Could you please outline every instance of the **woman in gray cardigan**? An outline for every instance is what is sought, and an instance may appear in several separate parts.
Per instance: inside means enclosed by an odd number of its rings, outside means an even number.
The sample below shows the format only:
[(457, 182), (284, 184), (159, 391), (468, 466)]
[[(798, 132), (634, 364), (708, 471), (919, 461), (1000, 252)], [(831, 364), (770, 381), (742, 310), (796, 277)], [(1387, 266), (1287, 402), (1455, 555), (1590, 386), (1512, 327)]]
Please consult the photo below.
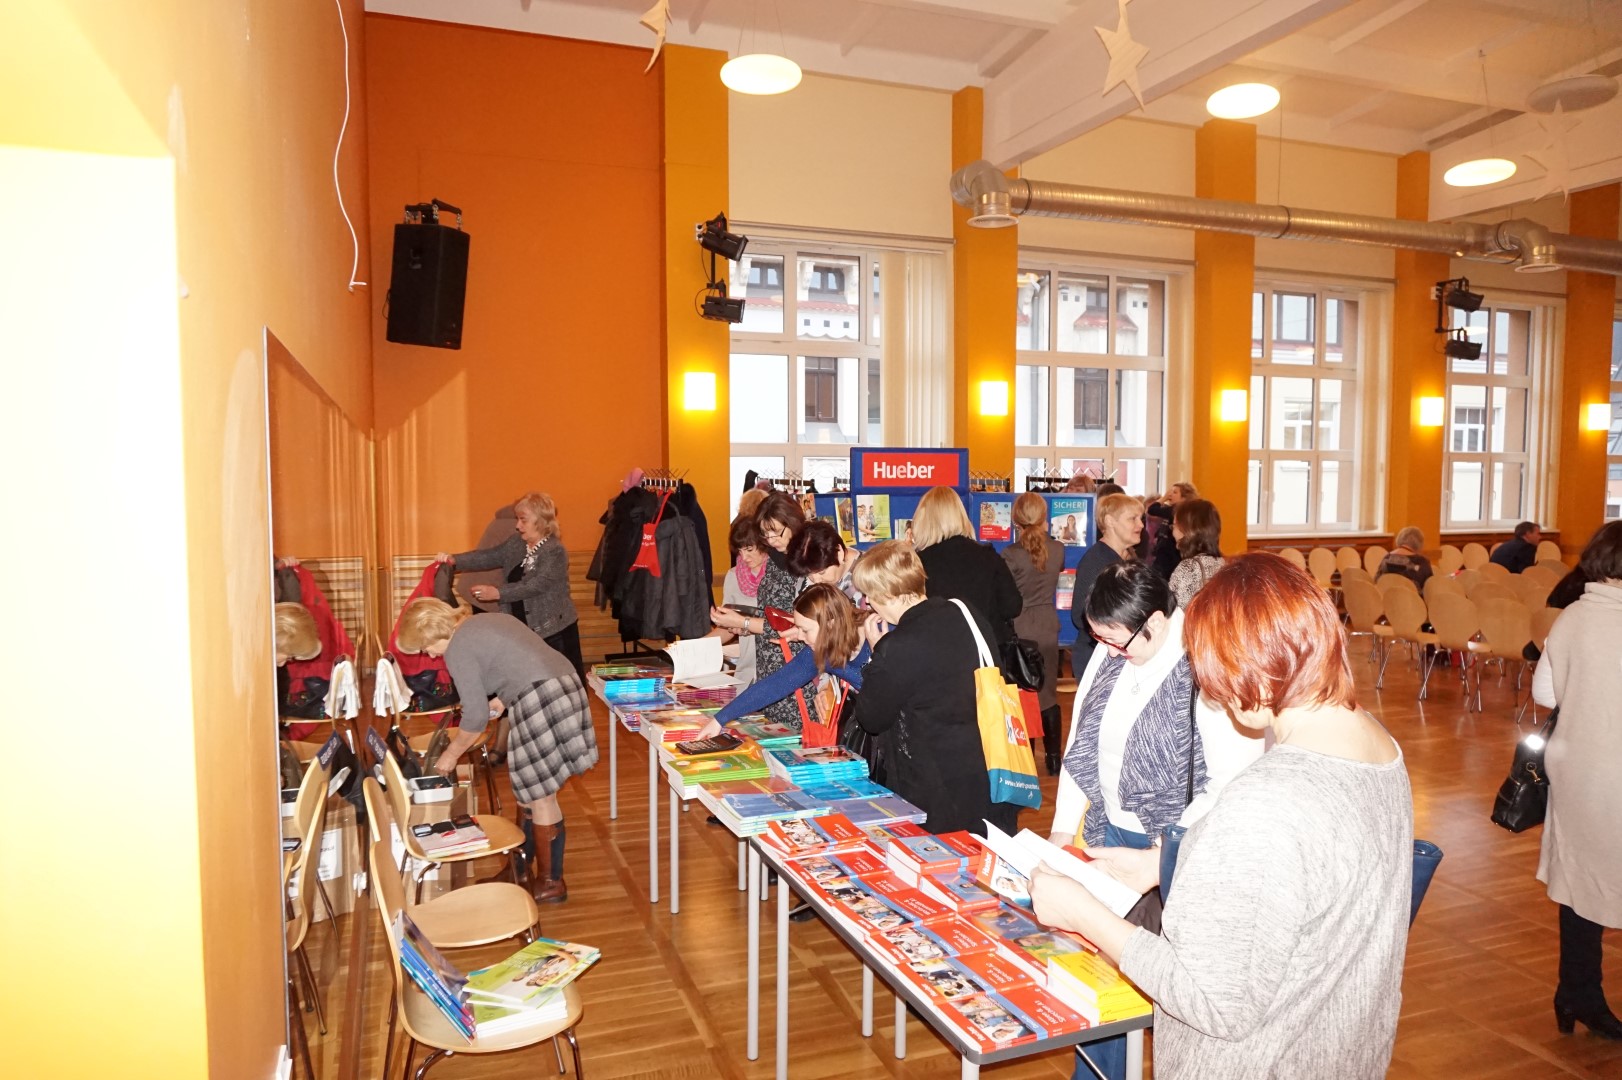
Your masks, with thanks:
[(514, 502), (516, 532), (495, 547), (454, 554), (439, 553), (437, 560), (451, 563), (457, 571), (500, 569), (506, 573), (506, 585), (475, 585), (470, 592), (474, 600), (501, 603), (505, 611), (524, 622), (550, 646), (569, 660), (583, 679), (584, 671), (578, 628), (578, 614), (569, 593), (568, 555), (561, 542), (554, 500), (547, 494), (530, 492)]

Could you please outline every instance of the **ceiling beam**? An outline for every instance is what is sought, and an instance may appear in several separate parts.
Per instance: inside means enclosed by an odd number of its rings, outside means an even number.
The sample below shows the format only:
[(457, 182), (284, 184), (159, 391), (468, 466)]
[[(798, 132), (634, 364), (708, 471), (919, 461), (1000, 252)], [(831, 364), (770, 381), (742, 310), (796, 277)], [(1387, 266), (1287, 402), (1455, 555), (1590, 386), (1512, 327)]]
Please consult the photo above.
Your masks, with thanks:
[(1489, 107), (1479, 107), (1434, 127), (1419, 136), (1424, 148), (1433, 151), (1493, 124), (1500, 123), (1520, 113), (1518, 111), (1506, 110)]
[[(1350, 119), (1333, 129), (1328, 119), (1301, 113), (1286, 113), (1281, 117), (1275, 112), (1245, 122), (1255, 124), (1262, 139), (1284, 139), (1291, 144), (1306, 143), (1399, 156), (1418, 148), (1416, 137), (1411, 130), (1368, 123), (1360, 119)], [(1167, 95), (1149, 104), (1142, 114), (1147, 119), (1189, 127), (1199, 127), (1211, 119), (1202, 97), (1180, 92)], [(1267, 199), (1274, 199), (1275, 180), (1266, 176)], [(1286, 152), (1285, 167), (1290, 163)]]
[(1622, 9), (1612, 5), (1608, 13), (1605, 4), (1569, 4), (1561, 11), (1561, 6), (1548, 0), (1472, 0), (1472, 8), (1479, 12), (1525, 19), (1566, 28), (1591, 28), (1594, 24), (1622, 30)]
[(1056, 26), (1071, 12), (1071, 5), (1064, 0), (865, 0), (869, 3), (896, 9), (959, 17), (978, 21), (1043, 30)]
[(977, 70), (982, 78), (992, 78), (1001, 73), (1009, 64), (1032, 46), (1042, 35), (1042, 31), (1019, 27), (1013, 27), (1000, 37), (982, 54)]
[(1474, 63), (1497, 52), (1539, 29), (1539, 25), (1531, 22), (1521, 22), (1499, 33), (1479, 44), (1456, 52), (1444, 61), (1444, 65), (1450, 68), (1456, 68), (1468, 63)]
[(1426, 4), (1429, 0), (1400, 0), (1396, 4), (1382, 12), (1367, 19), (1330, 40), (1329, 49), (1331, 53), (1337, 53), (1406, 16)]
[(1382, 107), (1395, 99), (1397, 95), (1390, 91), (1382, 91), (1368, 95), (1358, 102), (1327, 118), (1327, 126), (1331, 129), (1339, 128)]
[[(1078, 0), (1073, 13), (1036, 43), (1013, 65), (991, 80), (986, 89), (983, 143), (987, 158), (1001, 168), (1022, 161), (1138, 108), (1131, 90), (1119, 85), (1107, 95), (1101, 93), (1109, 60), (1095, 27), (1116, 28), (1119, 20), (1116, 0)], [(1218, 5), (1205, 0), (1159, 0), (1152, 4), (1132, 4), (1127, 10), (1133, 39), (1149, 50), (1137, 73), (1145, 102), (1150, 102), (1346, 6), (1352, 0), (1232, 0)]]
[(881, 16), (880, 7), (870, 3), (861, 3), (857, 16), (842, 33), (839, 52), (842, 58), (848, 56), (852, 50), (856, 48), (876, 24)]

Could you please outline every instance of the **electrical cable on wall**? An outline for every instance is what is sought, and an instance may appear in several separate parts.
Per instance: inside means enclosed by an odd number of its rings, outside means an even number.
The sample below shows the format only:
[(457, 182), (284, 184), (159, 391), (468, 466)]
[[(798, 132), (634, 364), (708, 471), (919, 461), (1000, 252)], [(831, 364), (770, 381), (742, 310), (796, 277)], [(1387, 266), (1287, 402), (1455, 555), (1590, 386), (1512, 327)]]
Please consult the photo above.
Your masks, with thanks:
[(343, 119), (333, 157), (333, 175), (339, 208), (351, 236), (353, 253), (352, 267), (348, 285), (349, 291), (353, 292), (356, 286), (367, 286), (366, 282), (357, 280), (359, 249), (357, 235), (344, 203), (339, 176), (339, 162), (342, 145), (351, 111), (351, 95), (349, 65), (350, 51), (346, 25), (342, 10), (342, 0), (335, 0), (344, 44), (344, 78), (345, 102)]

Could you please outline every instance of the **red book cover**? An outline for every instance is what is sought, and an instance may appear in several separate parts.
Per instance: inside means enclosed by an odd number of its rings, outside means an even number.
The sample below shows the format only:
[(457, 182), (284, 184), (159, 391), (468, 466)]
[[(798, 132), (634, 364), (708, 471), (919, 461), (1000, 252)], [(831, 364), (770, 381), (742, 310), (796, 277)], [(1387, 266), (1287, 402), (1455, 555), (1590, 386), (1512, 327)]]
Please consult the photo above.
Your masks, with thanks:
[(965, 859), (977, 859), (985, 848), (980, 839), (973, 834), (965, 830), (960, 830), (936, 835), (936, 839), (954, 849)]
[(970, 1025), (967, 1029), (975, 1033), (982, 1041), (1000, 1046), (1035, 1038), (1038, 1034), (992, 995), (979, 995), (951, 1002), (952, 1009)]
[(890, 860), (918, 873), (937, 873), (960, 870), (963, 865), (963, 855), (956, 849), (934, 836), (895, 838), (889, 844), (887, 856)]
[(961, 914), (994, 909), (1000, 904), (999, 898), (981, 885), (971, 875), (960, 873), (920, 877), (916, 885), (924, 894), (941, 902)]
[(1086, 1019), (1041, 988), (1029, 986), (1008, 990), (993, 998), (1006, 1006), (1009, 1011), (1029, 1026), (1039, 1031), (1042, 1037), (1052, 1037), (1079, 1031), (1091, 1026)]
[(910, 821), (893, 820), (870, 826), (867, 831), (882, 849), (890, 839), (905, 837), (913, 837), (929, 835), (921, 826)]
[(864, 878), (890, 875), (890, 868), (873, 848), (866, 846), (843, 852), (828, 857), (844, 869), (848, 875)]
[(830, 848), (835, 848), (868, 844), (869, 836), (842, 813), (834, 813), (808, 819), (810, 826), (823, 835)]
[(984, 989), (951, 960), (941, 959), (900, 966), (899, 973), (932, 997), (949, 1002), (983, 993)]
[(923, 925), (919, 928), (939, 942), (953, 956), (995, 949), (995, 941), (985, 933), (960, 917), (954, 915)]
[(961, 955), (954, 961), (957, 966), (987, 990), (998, 993), (1004, 993), (1013, 988), (1033, 986), (1035, 982), (1029, 972), (1012, 962), (1000, 949)]

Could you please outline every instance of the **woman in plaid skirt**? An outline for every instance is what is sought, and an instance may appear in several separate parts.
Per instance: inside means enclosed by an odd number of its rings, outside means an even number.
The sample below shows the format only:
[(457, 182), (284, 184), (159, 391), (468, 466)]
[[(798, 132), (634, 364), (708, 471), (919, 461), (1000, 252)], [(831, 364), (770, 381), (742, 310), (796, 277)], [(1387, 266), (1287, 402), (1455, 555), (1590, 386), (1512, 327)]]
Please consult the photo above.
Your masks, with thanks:
[[(397, 639), (401, 650), (443, 657), (464, 707), (460, 726), (434, 767), (443, 775), (450, 775), (463, 754), (477, 741), (488, 722), (506, 712), (510, 714), (509, 773), (514, 795), (521, 804), (526, 842), (521, 852), (522, 873), (530, 876), (537, 902), (561, 902), (568, 896), (563, 877), (565, 828), (557, 794), (568, 777), (588, 770), (599, 758), (587, 696), (573, 664), (514, 617), (498, 613), (474, 614), (432, 598), (421, 598), (406, 605)], [(476, 708), (476, 703), (489, 698), (488, 713)], [(530, 872), (530, 859), (539, 861), (535, 872)]]

